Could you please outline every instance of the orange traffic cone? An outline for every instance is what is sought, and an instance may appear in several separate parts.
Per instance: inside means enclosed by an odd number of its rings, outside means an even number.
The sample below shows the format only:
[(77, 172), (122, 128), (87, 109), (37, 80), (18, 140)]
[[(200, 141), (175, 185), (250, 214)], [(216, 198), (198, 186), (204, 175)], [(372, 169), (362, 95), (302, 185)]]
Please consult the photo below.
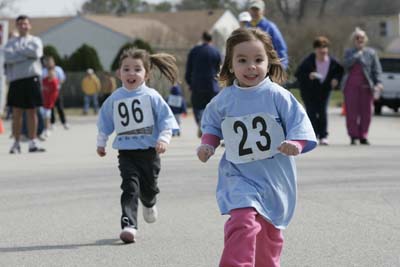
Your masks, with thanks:
[(2, 120), (0, 117), (0, 134), (4, 133), (5, 131), (4, 125)]

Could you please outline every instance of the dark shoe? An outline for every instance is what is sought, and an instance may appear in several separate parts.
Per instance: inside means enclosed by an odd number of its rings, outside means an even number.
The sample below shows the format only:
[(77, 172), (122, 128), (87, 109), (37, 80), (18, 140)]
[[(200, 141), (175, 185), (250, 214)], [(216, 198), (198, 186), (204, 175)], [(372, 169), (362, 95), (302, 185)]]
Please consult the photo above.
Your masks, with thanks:
[(43, 152), (47, 151), (43, 148), (42, 148), (35, 146), (36, 147), (31, 147), (29, 148), (29, 152), (33, 153), (38, 152)]
[(11, 148), (9, 152), (11, 154), (18, 154), (16, 153), (20, 154), (21, 153), (21, 149), (19, 144), (14, 144)]
[(370, 145), (370, 143), (367, 139), (363, 138), (364, 139), (360, 139), (360, 144), (363, 145)]
[(356, 140), (358, 139), (354, 138), (351, 138), (351, 143), (350, 144), (352, 145), (356, 145)]

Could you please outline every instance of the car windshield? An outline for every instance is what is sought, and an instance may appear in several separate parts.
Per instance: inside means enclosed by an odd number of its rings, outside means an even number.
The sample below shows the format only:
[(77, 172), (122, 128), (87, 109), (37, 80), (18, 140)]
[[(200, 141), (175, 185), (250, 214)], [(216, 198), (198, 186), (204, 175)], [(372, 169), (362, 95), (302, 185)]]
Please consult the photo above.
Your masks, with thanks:
[(400, 57), (399, 59), (385, 58), (381, 58), (380, 60), (382, 67), (383, 72), (389, 72), (396, 73), (400, 73)]

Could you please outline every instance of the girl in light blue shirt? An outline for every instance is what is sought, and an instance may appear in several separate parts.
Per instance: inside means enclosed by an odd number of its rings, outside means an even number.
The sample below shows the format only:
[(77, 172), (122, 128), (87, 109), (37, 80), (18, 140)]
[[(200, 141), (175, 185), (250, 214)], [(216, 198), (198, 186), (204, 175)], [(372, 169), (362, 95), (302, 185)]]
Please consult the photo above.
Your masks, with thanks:
[(97, 144), (97, 154), (102, 157), (106, 155), (105, 149), (108, 136), (115, 131), (116, 136), (113, 142), (113, 148), (118, 150), (119, 168), (122, 179), (121, 190), (122, 188), (121, 203), (122, 210), (121, 223), (122, 231), (119, 236), (124, 243), (134, 243), (137, 232), (137, 220), (138, 198), (143, 203), (143, 217), (146, 222), (153, 223), (157, 220), (156, 196), (159, 192), (157, 180), (160, 169), (160, 154), (165, 152), (172, 136), (172, 131), (179, 128), (173, 114), (168, 105), (159, 93), (154, 89), (147, 87), (145, 82), (150, 78), (151, 66), (155, 66), (174, 84), (177, 79), (177, 67), (173, 56), (166, 54), (157, 54), (151, 55), (145, 50), (126, 49), (121, 55), (117, 75), (121, 79), (123, 86), (115, 91), (103, 104), (99, 114), (97, 125), (98, 129)]
[(281, 229), (285, 229), (293, 215), (296, 202), (296, 169), (293, 156), (312, 150), (316, 145), (316, 138), (311, 124), (303, 108), (290, 92), (281, 87), (278, 83), (283, 82), (285, 75), (283, 67), (273, 46), (269, 35), (258, 29), (238, 29), (231, 34), (227, 41), (226, 55), (219, 79), (227, 85), (206, 107), (202, 121), (202, 143), (197, 151), (200, 160), (206, 162), (213, 154), (221, 139), (225, 141), (225, 151), (220, 162), (217, 192), (217, 201), (222, 214), (229, 214), (230, 218), (225, 225), (225, 243), (219, 267), (238, 266), (280, 266), (280, 256), (283, 245)]

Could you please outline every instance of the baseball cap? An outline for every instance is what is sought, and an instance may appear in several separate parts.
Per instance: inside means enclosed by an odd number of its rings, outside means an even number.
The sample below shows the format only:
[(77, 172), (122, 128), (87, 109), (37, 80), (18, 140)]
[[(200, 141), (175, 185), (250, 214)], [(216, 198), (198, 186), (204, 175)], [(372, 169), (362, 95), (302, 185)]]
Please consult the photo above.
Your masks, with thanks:
[(264, 10), (265, 6), (264, 2), (261, 0), (251, 0), (249, 4), (249, 8), (257, 8), (261, 10)]
[(252, 19), (250, 13), (246, 11), (242, 12), (241, 12), (238, 17), (240, 22), (250, 22)]

